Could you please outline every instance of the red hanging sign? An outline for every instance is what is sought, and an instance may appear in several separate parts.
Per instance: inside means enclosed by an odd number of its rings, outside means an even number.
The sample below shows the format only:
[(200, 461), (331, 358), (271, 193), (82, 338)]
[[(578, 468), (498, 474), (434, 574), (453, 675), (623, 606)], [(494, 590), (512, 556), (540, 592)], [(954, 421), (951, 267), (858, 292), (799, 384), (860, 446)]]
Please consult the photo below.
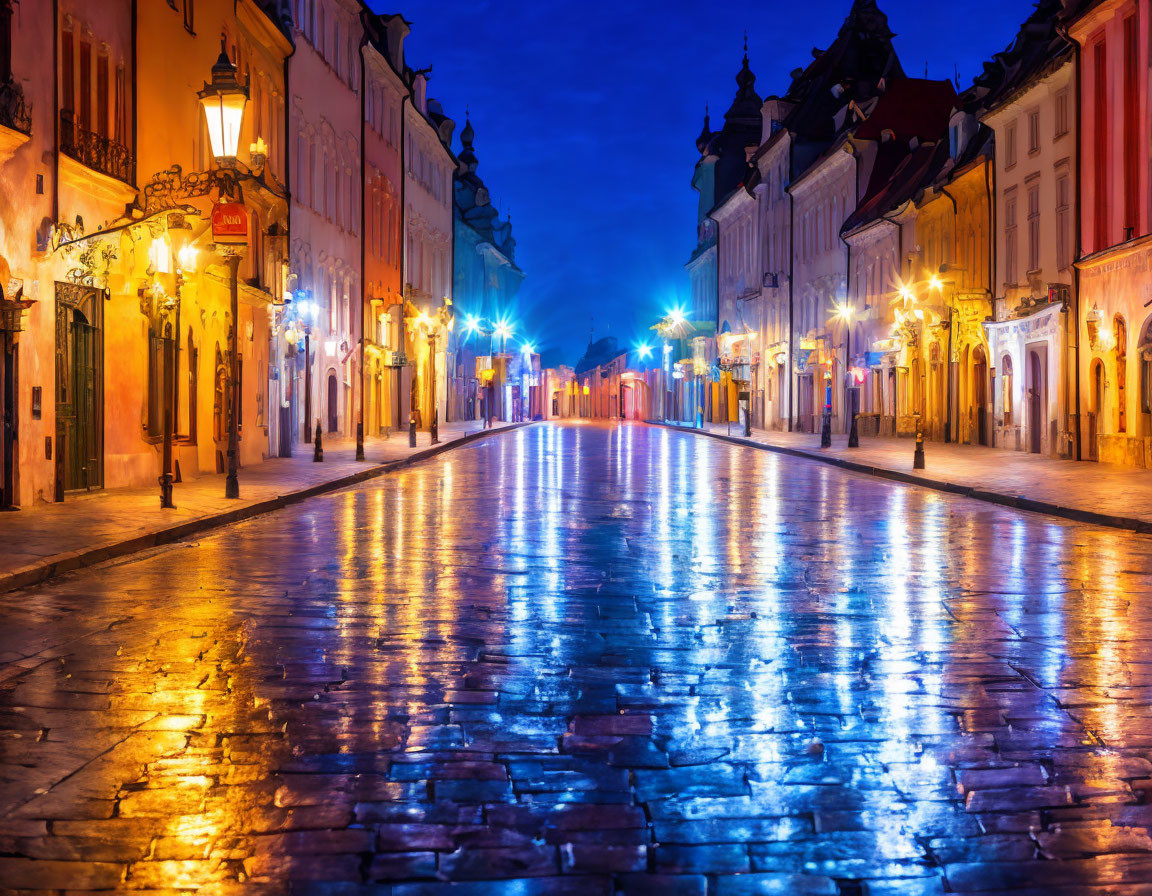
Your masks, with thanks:
[(248, 213), (246, 207), (239, 203), (220, 203), (213, 206), (211, 222), (213, 237), (217, 242), (236, 243), (242, 243), (247, 241), (248, 231)]

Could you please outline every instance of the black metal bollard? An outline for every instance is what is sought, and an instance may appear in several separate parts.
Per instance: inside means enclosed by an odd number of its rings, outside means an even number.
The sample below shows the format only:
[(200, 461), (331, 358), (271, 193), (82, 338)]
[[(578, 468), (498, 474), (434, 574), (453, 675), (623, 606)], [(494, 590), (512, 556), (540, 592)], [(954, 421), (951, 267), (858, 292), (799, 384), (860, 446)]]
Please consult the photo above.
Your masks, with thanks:
[(322, 439), (322, 432), (320, 420), (318, 419), (315, 430), (314, 441), (314, 453), (313, 462), (322, 462), (324, 458), (323, 454)]
[(917, 430), (915, 447), (913, 468), (919, 470), (925, 469), (924, 441), (922, 432)]
[(831, 414), (828, 410), (823, 413), (820, 448), (830, 448), (832, 443), (831, 434)]
[(433, 446), (439, 443), (438, 434), (438, 408), (435, 408), (433, 414), (433, 418), (431, 422), (431, 427), (430, 431), (431, 437), (430, 442)]
[(364, 434), (363, 421), (357, 422), (356, 439), (356, 453), (355, 458), (358, 462), (366, 460), (364, 448)]
[(416, 440), (416, 417), (415, 412), (410, 412), (409, 429), (409, 446), (415, 448), (417, 443)]
[(859, 447), (858, 420), (858, 415), (854, 413), (852, 417), (848, 441), (847, 445), (850, 448), (855, 448)]

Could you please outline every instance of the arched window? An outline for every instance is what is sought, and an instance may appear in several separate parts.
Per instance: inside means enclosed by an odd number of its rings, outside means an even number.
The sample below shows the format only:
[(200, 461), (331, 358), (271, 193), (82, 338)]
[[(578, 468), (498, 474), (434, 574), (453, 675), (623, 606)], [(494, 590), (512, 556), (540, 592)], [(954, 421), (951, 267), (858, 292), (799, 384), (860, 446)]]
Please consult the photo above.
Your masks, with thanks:
[[(1140, 371), (1141, 405), (1142, 414), (1152, 414), (1152, 319), (1150, 317), (1143, 330), (1137, 348)], [(1150, 435), (1149, 429), (1152, 425), (1152, 421), (1146, 421), (1144, 435)]]
[(1003, 424), (1007, 426), (1012, 425), (1013, 405), (1013, 373), (1011, 357), (1007, 354), (1002, 357), (1001, 366), (1002, 402), (1003, 414)]

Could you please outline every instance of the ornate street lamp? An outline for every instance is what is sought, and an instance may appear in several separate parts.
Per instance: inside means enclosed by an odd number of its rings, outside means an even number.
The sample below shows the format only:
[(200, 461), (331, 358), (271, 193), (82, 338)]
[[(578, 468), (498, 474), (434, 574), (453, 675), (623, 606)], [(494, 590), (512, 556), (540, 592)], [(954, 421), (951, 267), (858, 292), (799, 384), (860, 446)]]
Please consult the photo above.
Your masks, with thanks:
[[(212, 69), (212, 79), (198, 94), (208, 130), (213, 156), (218, 167), (231, 168), (237, 164), (237, 155), (243, 118), (249, 95), (247, 86), (239, 84), (236, 65), (228, 58), (224, 40), (222, 36), (220, 56)], [(239, 498), (238, 473), (239, 464), (238, 453), (239, 411), (238, 282), (239, 254), (234, 248), (225, 256), (229, 271), (231, 324), (228, 335), (229, 349), (229, 392), (228, 461), (225, 498)]]
[(213, 156), (219, 166), (233, 166), (236, 162), (244, 113), (249, 97), (248, 87), (239, 83), (237, 76), (237, 66), (228, 58), (224, 38), (221, 37), (221, 54), (211, 70), (212, 78), (198, 94), (208, 130)]

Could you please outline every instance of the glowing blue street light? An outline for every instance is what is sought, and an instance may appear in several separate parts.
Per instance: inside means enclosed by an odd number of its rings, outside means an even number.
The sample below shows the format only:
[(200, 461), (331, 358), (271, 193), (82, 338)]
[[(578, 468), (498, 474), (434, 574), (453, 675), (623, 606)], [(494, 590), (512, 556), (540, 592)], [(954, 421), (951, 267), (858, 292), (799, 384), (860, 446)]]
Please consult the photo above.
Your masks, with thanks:
[(652, 347), (646, 343), (641, 343), (636, 348), (638, 359), (645, 360), (651, 356), (653, 352)]

